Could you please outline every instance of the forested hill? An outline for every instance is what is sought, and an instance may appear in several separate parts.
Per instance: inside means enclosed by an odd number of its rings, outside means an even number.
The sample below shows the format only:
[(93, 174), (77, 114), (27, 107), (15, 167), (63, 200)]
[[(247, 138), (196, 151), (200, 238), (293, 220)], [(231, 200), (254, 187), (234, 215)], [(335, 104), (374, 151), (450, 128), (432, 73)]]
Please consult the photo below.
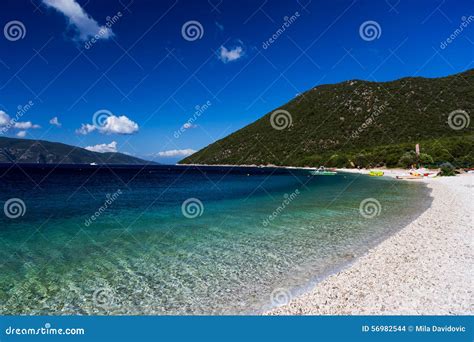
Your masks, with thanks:
[(0, 163), (33, 163), (56, 164), (88, 164), (92, 163), (103, 164), (126, 164), (141, 165), (154, 163), (124, 154), (111, 152), (107, 153), (100, 153), (91, 151), (78, 147), (59, 143), (40, 140), (18, 139), (14, 138), (0, 137)]
[(184, 159), (180, 163), (211, 164), (239, 164), (313, 166), (323, 165), (332, 166), (357, 166), (380, 165), (395, 166), (405, 152), (414, 150), (415, 143), (420, 143), (422, 152), (429, 154), (435, 164), (447, 161), (465, 166), (474, 164), (473, 124), (468, 125), (474, 110), (474, 68), (459, 74), (438, 78), (410, 77), (388, 82), (374, 82), (353, 80), (331, 85), (318, 86), (298, 96), (286, 104), (266, 114), (262, 118)]

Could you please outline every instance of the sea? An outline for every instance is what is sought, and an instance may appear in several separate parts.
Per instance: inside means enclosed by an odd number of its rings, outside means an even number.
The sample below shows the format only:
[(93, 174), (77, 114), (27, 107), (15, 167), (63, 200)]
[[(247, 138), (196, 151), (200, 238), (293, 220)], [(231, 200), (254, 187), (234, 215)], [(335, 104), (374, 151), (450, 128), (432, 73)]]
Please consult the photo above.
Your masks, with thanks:
[(428, 188), (422, 184), (341, 172), (334, 176), (312, 175), (308, 170), (279, 168), (188, 166), (98, 166), (18, 164), (0, 166), (0, 314), (57, 315), (227, 315), (258, 314), (273, 307), (284, 305), (329, 275), (347, 266), (379, 242), (398, 231), (428, 208), (431, 201)]

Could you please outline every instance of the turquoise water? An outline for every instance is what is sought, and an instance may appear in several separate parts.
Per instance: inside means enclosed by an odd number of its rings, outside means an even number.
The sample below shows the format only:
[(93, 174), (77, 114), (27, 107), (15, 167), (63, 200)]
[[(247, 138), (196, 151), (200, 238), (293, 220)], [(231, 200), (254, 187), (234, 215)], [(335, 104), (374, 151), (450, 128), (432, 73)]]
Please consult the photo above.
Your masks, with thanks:
[[(23, 216), (11, 219), (3, 212), (0, 219), (0, 314), (240, 314), (257, 313), (272, 306), (281, 304), (329, 273), (355, 259), (370, 247), (414, 218), (429, 205), (428, 190), (420, 184), (349, 174), (333, 176), (311, 176), (305, 171), (248, 168), (242, 169), (166, 167), (130, 168), (45, 168), (29, 166), (20, 168), (0, 168), (0, 201), (2, 205), (12, 198), (22, 199), (25, 206), (19, 209)], [(365, 199), (367, 212), (360, 213), (360, 205)], [(190, 203), (183, 212), (183, 202)]]

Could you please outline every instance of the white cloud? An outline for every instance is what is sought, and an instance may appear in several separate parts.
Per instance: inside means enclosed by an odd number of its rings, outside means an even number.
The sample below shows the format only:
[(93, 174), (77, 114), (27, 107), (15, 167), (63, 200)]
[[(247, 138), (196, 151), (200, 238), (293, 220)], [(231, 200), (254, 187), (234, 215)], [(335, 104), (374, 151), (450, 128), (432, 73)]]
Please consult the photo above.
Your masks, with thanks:
[(174, 150), (162, 151), (157, 154), (160, 157), (181, 157), (188, 156), (196, 152), (196, 151), (192, 149), (188, 149), (176, 150), (177, 149)]
[(30, 121), (22, 122), (18, 122), (13, 119), (5, 112), (0, 110), (0, 127), (2, 127), (3, 134), (11, 128), (21, 130), (16, 135), (19, 137), (23, 137), (27, 134), (26, 130), (31, 129), (37, 129), (42, 127), (38, 126), (40, 125), (34, 124)]
[(132, 134), (138, 132), (139, 128), (138, 124), (131, 120), (127, 117), (123, 115), (118, 117), (114, 115), (107, 117), (106, 121), (103, 127), (98, 128), (102, 133), (111, 134)]
[(78, 134), (86, 135), (96, 130), (104, 134), (133, 134), (139, 131), (139, 127), (137, 123), (131, 120), (127, 117), (123, 115), (119, 116), (112, 115), (108, 116), (104, 122), (103, 126), (97, 126), (89, 124), (82, 124), (80, 128), (75, 131)]
[(13, 123), (13, 127), (18, 129), (25, 130), (33, 128), (34, 129), (40, 128), (40, 126), (32, 123), (31, 121), (26, 121), (28, 122), (17, 122)]
[(92, 146), (89, 146), (85, 147), (85, 149), (90, 151), (103, 153), (108, 152), (117, 152), (117, 142), (115, 141), (113, 141), (109, 144), (100, 144)]
[(52, 117), (54, 118), (50, 119), (49, 123), (52, 125), (54, 125), (58, 127), (61, 127), (62, 124), (59, 121), (58, 117)]
[(77, 134), (86, 135), (96, 130), (97, 128), (96, 126), (89, 124), (83, 124), (82, 123), (81, 128), (77, 129), (76, 132)]
[(237, 60), (243, 56), (244, 54), (243, 48), (240, 46), (238, 46), (234, 48), (229, 50), (226, 47), (222, 46), (220, 48), (220, 52), (219, 59), (224, 63), (226, 63)]
[(5, 126), (9, 124), (11, 120), (11, 119), (8, 114), (7, 114), (3, 111), (0, 110), (0, 126)]
[(55, 9), (67, 17), (69, 24), (75, 28), (79, 35), (79, 40), (85, 41), (98, 34), (99, 39), (107, 39), (114, 35), (111, 29), (104, 26), (101, 26), (88, 14), (84, 10), (75, 0), (43, 0), (44, 4)]
[(197, 128), (198, 126), (194, 124), (192, 124), (188, 122), (184, 124), (183, 123), (183, 128), (186, 129)]

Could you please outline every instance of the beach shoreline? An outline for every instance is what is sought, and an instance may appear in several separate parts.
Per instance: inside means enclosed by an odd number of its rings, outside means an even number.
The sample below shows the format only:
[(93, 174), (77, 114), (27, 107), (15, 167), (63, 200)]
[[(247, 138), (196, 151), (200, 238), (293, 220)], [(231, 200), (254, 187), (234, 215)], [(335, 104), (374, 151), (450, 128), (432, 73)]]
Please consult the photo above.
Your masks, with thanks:
[[(174, 164), (177, 166), (210, 167), (226, 167), (231, 168), (235, 167), (242, 168), (263, 168), (278, 169), (301, 170), (318, 170), (318, 167), (302, 166), (293, 166), (271, 165), (241, 164), (243, 165), (223, 164)], [(355, 168), (328, 168), (326, 169), (334, 170), (338, 172), (358, 174), (365, 175), (369, 175), (370, 171), (380, 171), (385, 172), (383, 176), (388, 177), (395, 178), (398, 176), (405, 176), (409, 174), (409, 170), (400, 168), (371, 168), (367, 169), (365, 168), (361, 169)], [(429, 171), (434, 174), (438, 173), (439, 169), (430, 169)]]
[[(341, 172), (356, 174), (367, 175), (372, 171), (379, 172), (383, 172), (383, 177), (395, 178), (400, 177), (405, 177), (409, 175), (410, 170), (406, 169), (398, 168), (374, 168), (368, 169), (346, 168), (337, 168), (336, 171)], [(439, 169), (429, 169), (430, 177), (434, 177), (437, 173), (438, 175)], [(421, 177), (417, 179), (400, 179), (398, 180), (415, 181), (420, 181), (428, 179), (429, 177)]]
[[(415, 181), (425, 183), (431, 190), (432, 203), (430, 207), (413, 221), (393, 235), (382, 241), (346, 267), (324, 279), (308, 291), (290, 300), (282, 305), (263, 313), (267, 315), (450, 315), (472, 314), (474, 310), (472, 266), (474, 261), (473, 216), (472, 190), (474, 186), (474, 174), (463, 174), (453, 177), (423, 178)], [(407, 170), (384, 170), (387, 177), (394, 177)], [(366, 174), (368, 170), (349, 169), (348, 172)]]
[(270, 165), (272, 164), (267, 165), (247, 164), (238, 165), (236, 164), (193, 164), (189, 163), (191, 164), (174, 164), (177, 166), (192, 166), (197, 167), (201, 166), (206, 167), (227, 167), (232, 168), (230, 167), (247, 168), (266, 168), (287, 169), (310, 170), (315, 170), (319, 168), (317, 167), (306, 167), (292, 166)]

